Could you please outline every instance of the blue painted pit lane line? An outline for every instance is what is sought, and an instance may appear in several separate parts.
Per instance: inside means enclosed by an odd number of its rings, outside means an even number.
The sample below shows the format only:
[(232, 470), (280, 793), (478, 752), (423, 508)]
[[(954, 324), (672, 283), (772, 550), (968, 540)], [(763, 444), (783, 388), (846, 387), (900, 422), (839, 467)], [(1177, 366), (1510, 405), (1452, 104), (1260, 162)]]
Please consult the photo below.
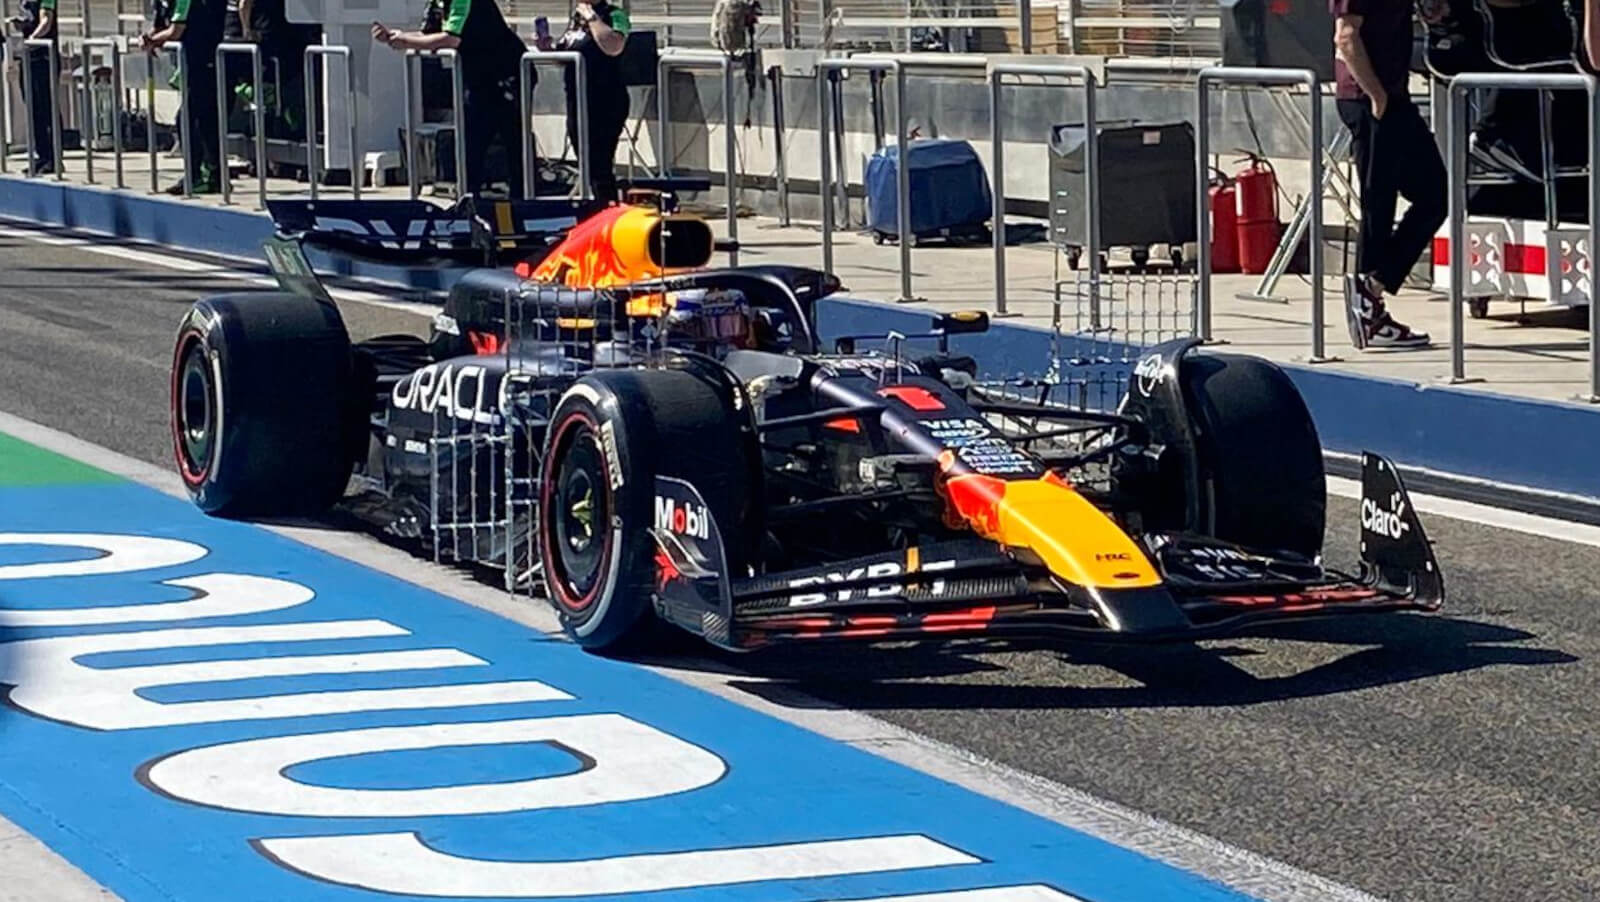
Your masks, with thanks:
[[(962, 902), (1248, 898), (1212, 882), (633, 666), (592, 656), (542, 633), (254, 526), (209, 519), (181, 501), (127, 482), (0, 487), (1, 674), (16, 687), (0, 720), (0, 812), (127, 900), (329, 900), (463, 897), (687, 900), (858, 900), (908, 896)], [(147, 537), (107, 559), (89, 547), (63, 551), (69, 538), (29, 539), (32, 533)], [(49, 576), (40, 570), (109, 569), (141, 552), (156, 566), (127, 572)]]

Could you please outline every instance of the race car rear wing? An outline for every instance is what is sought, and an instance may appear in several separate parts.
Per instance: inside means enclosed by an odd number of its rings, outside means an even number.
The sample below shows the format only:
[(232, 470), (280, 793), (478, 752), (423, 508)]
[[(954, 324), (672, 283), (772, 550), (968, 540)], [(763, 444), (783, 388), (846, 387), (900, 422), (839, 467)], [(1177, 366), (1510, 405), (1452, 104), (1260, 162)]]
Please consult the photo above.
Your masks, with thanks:
[[(407, 265), (443, 265), (488, 266), (541, 259), (577, 223), (610, 204), (606, 200), (546, 197), (523, 200), (482, 200), (468, 195), (449, 207), (420, 200), (283, 199), (266, 201), (279, 235), (295, 238), (308, 246), (371, 262)], [(631, 194), (650, 197), (665, 211), (676, 209), (680, 193), (709, 190), (709, 180), (668, 177), (635, 179), (627, 183)], [(731, 245), (721, 242), (718, 249), (725, 250)]]
[(606, 205), (602, 201), (567, 199), (476, 202), (470, 197), (450, 208), (418, 200), (268, 200), (267, 205), (279, 235), (296, 239), (304, 244), (352, 258), (387, 264), (489, 266), (541, 257), (577, 223)]

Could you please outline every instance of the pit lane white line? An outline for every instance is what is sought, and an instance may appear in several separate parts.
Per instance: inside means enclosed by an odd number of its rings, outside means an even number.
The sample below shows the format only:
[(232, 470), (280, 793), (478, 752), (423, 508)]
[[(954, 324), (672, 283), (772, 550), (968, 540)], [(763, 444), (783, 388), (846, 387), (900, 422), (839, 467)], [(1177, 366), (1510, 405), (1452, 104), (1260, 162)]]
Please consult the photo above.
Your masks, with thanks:
[[(0, 217), (0, 221), (15, 225), (0, 225), (0, 236), (29, 241), (47, 246), (80, 248), (91, 253), (122, 259), (148, 266), (163, 268), (207, 277), (234, 280), (257, 287), (276, 288), (277, 282), (271, 276), (241, 268), (238, 261), (216, 255), (202, 254), (210, 260), (134, 247), (121, 243), (127, 239), (80, 230), (68, 235), (41, 231), (19, 221)], [(437, 305), (396, 300), (378, 292), (328, 286), (330, 295), (339, 301), (366, 304), (430, 318), (439, 311)]]
[[(691, 660), (651, 669), (710, 693), (1140, 853), (1206, 877), (1262, 899), (1286, 902), (1372, 902), (1377, 897), (1073, 788), (1029, 774), (866, 715), (792, 693), (790, 706), (762, 698), (730, 684), (754, 679), (744, 673), (727, 673), (725, 665)], [(428, 563), (367, 536), (315, 528), (278, 525), (265, 527), (310, 545), (493, 612), (548, 634), (561, 635), (554, 615), (547, 607), (476, 582), (460, 572)], [(138, 461), (58, 431), (0, 411), (0, 430), (24, 441), (178, 497), (187, 495), (176, 473)], [(27, 865), (24, 859), (9, 860), (0, 846), (0, 872)]]

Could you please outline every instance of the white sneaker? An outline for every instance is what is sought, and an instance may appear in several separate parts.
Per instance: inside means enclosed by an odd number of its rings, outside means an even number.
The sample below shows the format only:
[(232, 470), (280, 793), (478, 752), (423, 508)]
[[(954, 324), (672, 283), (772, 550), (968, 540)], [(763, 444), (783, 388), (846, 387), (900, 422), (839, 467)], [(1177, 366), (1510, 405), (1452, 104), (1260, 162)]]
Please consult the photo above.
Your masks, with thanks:
[(1366, 278), (1359, 274), (1352, 273), (1345, 276), (1346, 319), (1353, 345), (1359, 350), (1371, 348), (1387, 348), (1398, 349), (1427, 347), (1432, 343), (1427, 333), (1416, 332), (1396, 320), (1388, 313), (1381, 297), (1374, 292)]

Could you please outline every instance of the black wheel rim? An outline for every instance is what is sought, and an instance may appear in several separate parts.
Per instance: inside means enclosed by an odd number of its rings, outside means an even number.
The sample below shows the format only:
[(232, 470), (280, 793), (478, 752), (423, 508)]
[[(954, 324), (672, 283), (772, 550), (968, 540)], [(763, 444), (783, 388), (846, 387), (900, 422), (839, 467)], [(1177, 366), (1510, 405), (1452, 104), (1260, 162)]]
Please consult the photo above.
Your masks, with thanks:
[(610, 515), (603, 458), (594, 433), (586, 424), (574, 429), (566, 453), (560, 456), (549, 520), (554, 532), (552, 545), (560, 572), (554, 575), (561, 580), (575, 598), (586, 598), (602, 578), (609, 534)]
[(180, 367), (177, 398), (175, 402), (180, 450), (184, 456), (187, 469), (194, 473), (204, 473), (208, 468), (215, 439), (214, 393), (210, 373), (202, 346), (197, 341), (187, 349)]

